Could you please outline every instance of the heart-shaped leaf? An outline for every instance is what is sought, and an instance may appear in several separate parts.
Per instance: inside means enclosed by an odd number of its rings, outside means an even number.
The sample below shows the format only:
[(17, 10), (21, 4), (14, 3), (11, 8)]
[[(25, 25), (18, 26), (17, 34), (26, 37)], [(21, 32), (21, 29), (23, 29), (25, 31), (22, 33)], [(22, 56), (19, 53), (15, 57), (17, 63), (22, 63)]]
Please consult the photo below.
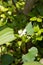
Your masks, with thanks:
[(31, 35), (34, 34), (34, 30), (33, 29), (31, 21), (30, 23), (28, 23), (26, 27), (27, 35)]

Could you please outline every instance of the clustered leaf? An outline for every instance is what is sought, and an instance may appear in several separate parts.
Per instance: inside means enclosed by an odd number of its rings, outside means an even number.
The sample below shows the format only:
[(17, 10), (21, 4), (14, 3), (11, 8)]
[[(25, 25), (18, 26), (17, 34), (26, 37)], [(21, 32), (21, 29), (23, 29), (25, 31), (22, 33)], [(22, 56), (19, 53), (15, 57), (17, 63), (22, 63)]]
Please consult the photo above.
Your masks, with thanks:
[(22, 56), (23, 62), (27, 62), (34, 61), (36, 56), (38, 52), (37, 48), (35, 47), (33, 47), (29, 49), (28, 53)]
[(43, 64), (39, 63), (41, 62), (36, 62), (35, 61), (31, 62), (27, 62), (22, 65), (43, 65)]

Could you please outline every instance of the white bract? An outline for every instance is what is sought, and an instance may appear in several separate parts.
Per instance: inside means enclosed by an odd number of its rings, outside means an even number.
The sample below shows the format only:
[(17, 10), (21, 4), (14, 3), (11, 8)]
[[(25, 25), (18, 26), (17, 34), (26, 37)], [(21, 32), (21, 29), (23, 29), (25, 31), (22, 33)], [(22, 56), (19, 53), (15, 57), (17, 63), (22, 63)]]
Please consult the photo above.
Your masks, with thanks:
[(20, 37), (26, 34), (26, 29), (22, 30), (19, 30), (18, 32), (20, 36)]

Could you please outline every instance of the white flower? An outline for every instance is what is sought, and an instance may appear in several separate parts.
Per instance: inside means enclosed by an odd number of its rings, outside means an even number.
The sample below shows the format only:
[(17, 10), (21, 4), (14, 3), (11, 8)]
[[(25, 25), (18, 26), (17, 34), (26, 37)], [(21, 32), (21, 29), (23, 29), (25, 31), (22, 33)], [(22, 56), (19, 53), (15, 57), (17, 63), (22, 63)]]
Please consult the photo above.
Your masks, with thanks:
[(22, 30), (24, 31), (20, 30), (18, 32), (20, 35), (20, 37), (26, 34), (26, 29)]
[(21, 36), (22, 31), (23, 30), (18, 30), (18, 32)]

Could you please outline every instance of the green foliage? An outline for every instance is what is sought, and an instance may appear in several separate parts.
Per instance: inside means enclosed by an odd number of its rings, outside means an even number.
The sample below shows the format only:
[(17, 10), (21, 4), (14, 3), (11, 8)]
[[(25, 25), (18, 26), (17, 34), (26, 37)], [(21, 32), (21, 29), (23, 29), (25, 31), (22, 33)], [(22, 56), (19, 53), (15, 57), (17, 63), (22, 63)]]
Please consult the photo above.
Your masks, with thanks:
[(26, 27), (27, 35), (31, 35), (34, 34), (34, 31), (32, 27), (32, 23), (30, 22)]
[(28, 15), (24, 15), (23, 11), (25, 3), (27, 0), (13, 0), (13, 3), (12, 0), (0, 0), (0, 50), (1, 62), (2, 60), (1, 65), (10, 65), (8, 64), (13, 65), (21, 65), (23, 61), (23, 65), (32, 65), (30, 64), (35, 65), (42, 65), (38, 62), (36, 61), (40, 61), (40, 60), (43, 56), (43, 0), (40, 0), (36, 3), (35, 4), (33, 8)]
[(1, 56), (2, 62), (2, 64), (0, 65), (8, 65), (12, 63), (13, 61), (13, 57), (12, 56), (8, 54), (5, 54)]
[(43, 16), (43, 8), (42, 4), (39, 5), (38, 3), (37, 7), (37, 11), (38, 10), (41, 16)]
[(22, 60), (23, 58), (23, 62), (27, 62), (34, 61), (36, 56), (38, 52), (37, 48), (33, 47), (32, 48), (31, 47), (26, 55), (23, 55)]
[(32, 65), (30, 64), (35, 65), (43, 65), (43, 64), (40, 64), (40, 62), (29, 62), (22, 64), (25, 65)]
[(33, 17), (29, 19), (31, 20), (29, 21), (33, 21), (42, 22), (42, 19), (41, 18)]
[[(14, 33), (12, 29), (8, 27), (9, 28), (6, 28), (1, 31), (0, 32), (0, 45), (5, 44), (8, 42), (12, 41), (13, 40), (17, 37), (14, 36)], [(2, 40), (3, 40), (3, 41), (2, 42)]]

